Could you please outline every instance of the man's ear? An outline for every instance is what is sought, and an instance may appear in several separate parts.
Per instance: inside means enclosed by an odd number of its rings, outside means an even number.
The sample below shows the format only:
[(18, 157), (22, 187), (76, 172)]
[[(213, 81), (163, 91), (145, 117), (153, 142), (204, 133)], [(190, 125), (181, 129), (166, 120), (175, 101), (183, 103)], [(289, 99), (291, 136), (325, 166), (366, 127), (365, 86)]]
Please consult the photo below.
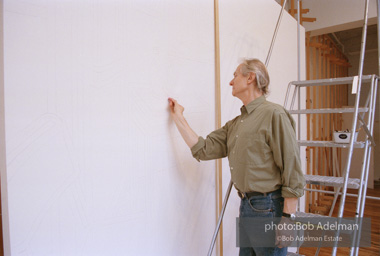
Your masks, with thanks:
[(248, 84), (253, 83), (254, 83), (256, 77), (255, 73), (251, 72), (249, 74), (248, 80)]

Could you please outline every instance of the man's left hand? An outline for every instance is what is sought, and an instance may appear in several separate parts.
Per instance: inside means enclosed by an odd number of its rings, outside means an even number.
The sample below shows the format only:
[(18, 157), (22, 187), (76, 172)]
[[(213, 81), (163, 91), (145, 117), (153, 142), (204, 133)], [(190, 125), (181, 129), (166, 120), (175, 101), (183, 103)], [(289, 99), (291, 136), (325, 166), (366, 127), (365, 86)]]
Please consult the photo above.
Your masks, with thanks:
[[(276, 229), (276, 246), (279, 248), (281, 248), (290, 246), (296, 237), (296, 234), (297, 236), (296, 230), (292, 229), (293, 230), (289, 230), (289, 228), (283, 228), (279, 229)], [(289, 218), (286, 217), (282, 217), (280, 223), (277, 225), (282, 227), (290, 225), (288, 226), (290, 226), (294, 224), (294, 221)]]

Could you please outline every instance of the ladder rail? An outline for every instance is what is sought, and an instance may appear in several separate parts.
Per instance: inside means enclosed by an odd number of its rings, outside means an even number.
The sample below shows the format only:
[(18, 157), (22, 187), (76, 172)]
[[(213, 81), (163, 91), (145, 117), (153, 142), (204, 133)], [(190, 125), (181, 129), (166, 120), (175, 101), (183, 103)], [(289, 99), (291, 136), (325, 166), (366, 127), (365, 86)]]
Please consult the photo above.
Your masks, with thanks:
[(284, 102), (284, 107), (288, 106), (287, 105), (288, 99), (290, 93), (291, 83), (289, 83), (287, 87), (287, 89)]
[(359, 120), (361, 123), (360, 127), (363, 127), (372, 144), (371, 146), (375, 146), (376, 144), (372, 135), (372, 134), (368, 128), (371, 124), (371, 122), (374, 122), (374, 111), (373, 106), (376, 106), (374, 102), (376, 102), (376, 98), (374, 101), (374, 91), (375, 83), (377, 83), (377, 78), (375, 82), (375, 78), (376, 77), (372, 76), (371, 81), (370, 93), (368, 94), (365, 105), (366, 109), (368, 106), (368, 111), (367, 122), (364, 121), (365, 113), (359, 114), (358, 116)]
[[(363, 70), (365, 50), (367, 30), (368, 16), (368, 4), (369, 0), (365, 0), (364, 22), (362, 36), (360, 57), (358, 75), (358, 80), (356, 96), (355, 103), (355, 111), (351, 130), (353, 133), (353, 135), (356, 130), (358, 117), (358, 112), (360, 97)], [(351, 136), (350, 140), (350, 144), (348, 157), (344, 175), (344, 182), (342, 191), (343, 193), (341, 198), (339, 208), (338, 215), (339, 221), (343, 216), (345, 202), (347, 191), (347, 183), (349, 176), (350, 169), (353, 151), (353, 145), (356, 136)], [(332, 255), (335, 256), (337, 252), (337, 246), (333, 246)], [(339, 229), (336, 236), (339, 237)], [(351, 246), (351, 251), (353, 249)]]
[[(358, 193), (358, 197), (355, 215), (355, 217), (359, 217), (360, 215), (360, 210), (362, 198), (363, 188), (364, 190), (363, 185), (368, 183), (367, 179), (366, 174), (368, 174), (369, 169), (369, 165), (367, 164), (370, 154), (368, 139), (367, 138), (364, 153), (364, 159), (362, 166), (360, 181), (360, 185)], [(367, 122), (370, 128), (369, 132), (372, 133), (373, 131), (373, 122), (374, 117), (373, 113), (374, 113), (373, 109), (374, 105), (374, 95), (373, 97), (375, 81), (374, 80), (371, 87), (370, 98), (370, 103), (368, 116), (368, 120)]]
[[(361, 86), (362, 81), (361, 81), (363, 69), (364, 55), (367, 28), (368, 12), (368, 0), (366, 0), (365, 15), (365, 20), (363, 28), (362, 39), (362, 44), (360, 57), (359, 74), (356, 97), (355, 102), (355, 111), (351, 130), (352, 132), (356, 131), (358, 115), (358, 110), (360, 98)], [(344, 206), (345, 202), (345, 196), (347, 188), (347, 182), (349, 174), (349, 169), (351, 165), (351, 160), (353, 151), (354, 139), (355, 136), (351, 136), (350, 141), (349, 153), (348, 155), (346, 169), (344, 174), (345, 180), (343, 188), (343, 195), (340, 202), (340, 207), (338, 215), (338, 217), (342, 217), (343, 215)], [(336, 248), (334, 251), (335, 251), (336, 254)]]
[[(369, 155), (366, 162), (366, 170), (364, 180), (367, 182), (364, 182), (363, 195), (362, 194), (363, 199), (359, 201), (359, 199), (358, 198), (359, 206), (359, 213), (358, 218), (363, 218), (364, 214), (365, 203), (367, 191), (368, 181), (370, 163), (370, 159), (372, 147), (373, 146), (369, 147), (368, 152)], [(372, 97), (372, 110), (373, 108), (372, 114), (370, 128), (371, 135), (373, 133), (376, 105), (376, 99), (378, 84), (378, 80), (377, 78), (374, 82), (374, 88), (372, 92), (371, 99)], [(358, 255), (359, 251), (359, 247), (357, 247), (353, 249), (356, 251), (354, 255)], [(359, 232), (358, 239), (360, 239), (361, 231), (360, 229)]]

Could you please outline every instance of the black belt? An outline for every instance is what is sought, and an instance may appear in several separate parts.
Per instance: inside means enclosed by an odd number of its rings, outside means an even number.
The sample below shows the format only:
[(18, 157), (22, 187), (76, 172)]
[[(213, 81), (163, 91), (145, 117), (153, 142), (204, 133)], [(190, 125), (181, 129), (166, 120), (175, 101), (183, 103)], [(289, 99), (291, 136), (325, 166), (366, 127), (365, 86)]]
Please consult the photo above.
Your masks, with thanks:
[(252, 192), (248, 192), (246, 193), (238, 191), (238, 195), (241, 199), (245, 198), (249, 198), (248, 199), (254, 196), (266, 196), (274, 192), (280, 191), (280, 189), (277, 189), (277, 190), (269, 192), (263, 192), (265, 193), (253, 191)]

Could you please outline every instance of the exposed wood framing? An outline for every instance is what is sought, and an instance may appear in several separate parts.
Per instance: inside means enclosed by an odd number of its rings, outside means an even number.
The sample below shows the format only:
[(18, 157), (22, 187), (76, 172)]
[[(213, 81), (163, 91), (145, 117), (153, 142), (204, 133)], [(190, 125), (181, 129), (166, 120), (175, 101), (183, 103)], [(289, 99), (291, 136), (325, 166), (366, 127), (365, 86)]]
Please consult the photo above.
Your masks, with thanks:
[[(302, 6), (302, 1), (300, 1), (300, 22), (302, 26), (303, 22), (312, 22), (316, 21), (316, 18), (304, 17), (303, 16), (303, 15), (308, 13), (311, 10), (307, 9), (303, 9)], [(290, 6), (288, 7), (288, 11), (292, 17), (293, 16), (295, 19), (298, 12), (298, 11), (296, 7), (297, 6), (296, 1), (298, 0), (290, 0)], [(283, 5), (284, 1), (285, 0), (281, 0), (281, 5)]]
[[(350, 65), (346, 57), (327, 35), (323, 35), (310, 38), (310, 34), (306, 34), (306, 59), (307, 79), (310, 80), (328, 78), (344, 77), (348, 75), (348, 68)], [(330, 176), (336, 176), (335, 170), (340, 171), (341, 165), (341, 150), (337, 149), (314, 147), (307, 147), (306, 151), (307, 163), (307, 174)], [(306, 93), (306, 108), (338, 108), (347, 105), (347, 85), (333, 85), (329, 86), (308, 87)], [(333, 136), (333, 130), (342, 130), (342, 114), (307, 114), (307, 140), (316, 140), (331, 141)], [(331, 206), (331, 197), (325, 196), (320, 193), (314, 193), (306, 192), (306, 210), (313, 213), (328, 214)], [(317, 189), (330, 189), (320, 186), (316, 186)]]

